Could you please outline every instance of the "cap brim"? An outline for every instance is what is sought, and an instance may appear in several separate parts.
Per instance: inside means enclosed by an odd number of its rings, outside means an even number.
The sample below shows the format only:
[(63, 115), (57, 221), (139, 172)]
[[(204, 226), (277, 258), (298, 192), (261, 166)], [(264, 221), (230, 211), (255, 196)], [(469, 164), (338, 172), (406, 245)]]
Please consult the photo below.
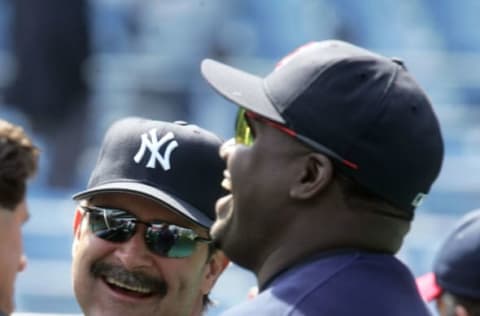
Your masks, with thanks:
[(201, 69), (202, 74), (206, 80), (216, 91), (227, 99), (248, 110), (250, 110), (279, 123), (286, 123), (269, 99), (264, 89), (264, 82), (262, 78), (253, 75), (218, 62), (208, 59), (202, 60)]
[(160, 203), (165, 205), (173, 211), (202, 226), (207, 228), (211, 227), (213, 220), (209, 218), (202, 212), (183, 200), (170, 194), (147, 185), (141, 183), (123, 182), (116, 182), (112, 183), (109, 183), (97, 186), (73, 195), (73, 200), (79, 200), (91, 197), (93, 195), (103, 193), (115, 193), (113, 192), (128, 193), (143, 196), (157, 201)]
[(441, 288), (436, 281), (434, 273), (429, 273), (427, 274), (416, 278), (416, 284), (421, 296), (424, 301), (428, 302), (432, 301), (436, 299), (440, 296), (442, 292)]

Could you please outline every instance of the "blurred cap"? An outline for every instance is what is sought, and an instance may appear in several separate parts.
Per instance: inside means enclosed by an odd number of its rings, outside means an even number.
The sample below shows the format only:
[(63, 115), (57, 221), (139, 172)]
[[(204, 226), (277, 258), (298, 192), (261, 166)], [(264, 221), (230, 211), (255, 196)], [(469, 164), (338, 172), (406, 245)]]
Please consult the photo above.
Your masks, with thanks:
[(473, 299), (480, 299), (480, 209), (468, 213), (461, 218), (439, 250), (434, 262), (433, 272), (417, 278), (417, 285), (421, 295), (427, 302), (436, 299), (445, 291), (458, 296)]

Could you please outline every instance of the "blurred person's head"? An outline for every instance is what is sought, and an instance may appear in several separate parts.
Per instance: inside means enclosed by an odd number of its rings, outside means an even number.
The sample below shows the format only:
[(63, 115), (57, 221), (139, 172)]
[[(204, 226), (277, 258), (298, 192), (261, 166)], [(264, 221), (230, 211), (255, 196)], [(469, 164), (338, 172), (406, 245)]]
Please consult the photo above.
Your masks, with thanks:
[(21, 232), (21, 226), (29, 217), (26, 201), (27, 180), (36, 172), (38, 161), (38, 150), (33, 144), (31, 140), (20, 127), (0, 119), (0, 281), (0, 311), (9, 314), (14, 310), (14, 285), (17, 273), (23, 270), (26, 265), (26, 259), (24, 255)]
[(212, 237), (233, 261), (255, 272), (261, 285), (274, 274), (319, 252), (337, 249), (356, 249), (393, 254), (398, 251), (414, 217), (414, 210), (429, 191), (440, 170), (443, 157), (443, 143), (438, 122), (428, 98), (409, 73), (403, 63), (396, 59), (390, 59), (341, 41), (311, 42), (282, 59), (268, 76), (261, 78), (212, 60), (202, 62), (202, 73), (215, 90), (240, 107), (236, 128), (236, 139), (224, 144), (221, 153), (227, 164), (223, 186), (232, 193), (217, 201), (217, 219), (211, 230)]
[(464, 215), (455, 226), (441, 246), (435, 258), (433, 266), (433, 272), (429, 273), (417, 278), (417, 285), (424, 300), (428, 302), (435, 301), (438, 312), (442, 316), (480, 316), (480, 209), (469, 212)]
[(85, 315), (200, 315), (209, 303), (209, 293), (228, 261), (222, 252), (214, 248), (210, 241), (209, 228), (213, 222), (215, 201), (223, 194), (220, 186), (224, 164), (218, 156), (221, 140), (211, 132), (183, 122), (173, 123), (136, 118), (126, 118), (113, 124), (106, 133), (96, 166), (92, 173), (86, 190), (73, 196), (79, 202), (74, 221), (73, 268), (73, 282), (75, 295)]

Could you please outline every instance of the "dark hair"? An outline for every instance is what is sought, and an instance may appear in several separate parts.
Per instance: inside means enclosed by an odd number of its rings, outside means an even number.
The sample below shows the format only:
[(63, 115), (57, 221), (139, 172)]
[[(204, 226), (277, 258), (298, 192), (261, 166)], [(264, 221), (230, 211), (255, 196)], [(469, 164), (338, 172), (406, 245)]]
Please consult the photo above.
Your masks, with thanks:
[(0, 206), (7, 209), (12, 210), (22, 201), (25, 195), (26, 187), (26, 181), (36, 172), (38, 165), (38, 158), (39, 152), (37, 147), (33, 145), (31, 139), (27, 136), (22, 128), (4, 120), (0, 120)]

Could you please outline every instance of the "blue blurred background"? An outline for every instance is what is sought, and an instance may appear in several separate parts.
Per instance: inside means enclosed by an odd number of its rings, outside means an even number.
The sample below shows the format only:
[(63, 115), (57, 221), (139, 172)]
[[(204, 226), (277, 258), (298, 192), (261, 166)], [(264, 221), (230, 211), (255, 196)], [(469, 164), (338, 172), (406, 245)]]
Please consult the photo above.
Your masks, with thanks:
[[(479, 0), (417, 0), (402, 1), (384, 0), (143, 0), (0, 0), (0, 117), (22, 124), (42, 149), (41, 170), (30, 186), (29, 198), (31, 219), (25, 227), (25, 246), (29, 262), (27, 270), (19, 276), (17, 290), (17, 311), (24, 312), (79, 313), (72, 293), (70, 277), (73, 204), (69, 196), (85, 187), (105, 130), (112, 121), (128, 115), (144, 116), (165, 120), (185, 120), (213, 130), (226, 139), (232, 137), (235, 108), (217, 96), (202, 80), (198, 66), (203, 58), (213, 58), (264, 76), (281, 57), (308, 41), (334, 38), (343, 39), (387, 55), (401, 57), (431, 98), (442, 126), (446, 147), (443, 170), (430, 195), (417, 212), (413, 227), (399, 255), (417, 276), (429, 271), (435, 253), (454, 221), (467, 211), (480, 206), (480, 66)], [(232, 265), (221, 278), (212, 295), (219, 305), (208, 313), (214, 316), (229, 306), (246, 299), (249, 288), (256, 284), (252, 274)]]

